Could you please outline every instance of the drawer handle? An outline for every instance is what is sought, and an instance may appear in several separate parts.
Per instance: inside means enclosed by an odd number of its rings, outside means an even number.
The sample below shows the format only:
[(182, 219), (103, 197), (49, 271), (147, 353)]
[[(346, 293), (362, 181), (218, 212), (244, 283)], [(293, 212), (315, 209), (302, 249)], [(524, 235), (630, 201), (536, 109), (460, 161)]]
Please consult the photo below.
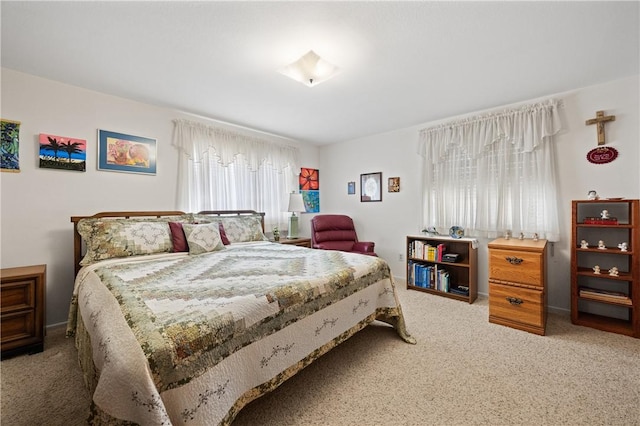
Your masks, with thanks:
[(523, 262), (523, 259), (515, 257), (516, 256), (512, 256), (504, 258), (510, 263), (514, 265), (517, 265)]
[(518, 298), (512, 297), (506, 297), (506, 299), (510, 304), (515, 305), (519, 305), (523, 303), (523, 300)]

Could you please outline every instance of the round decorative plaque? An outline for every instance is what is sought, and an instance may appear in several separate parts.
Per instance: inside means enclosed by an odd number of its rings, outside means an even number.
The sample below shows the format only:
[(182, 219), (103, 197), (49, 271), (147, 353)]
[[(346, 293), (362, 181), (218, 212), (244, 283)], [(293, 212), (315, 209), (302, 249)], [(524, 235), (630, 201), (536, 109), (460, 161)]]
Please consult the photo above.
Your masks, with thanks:
[(595, 164), (605, 164), (611, 162), (616, 159), (618, 155), (618, 151), (614, 148), (604, 147), (599, 147), (589, 151), (586, 156), (589, 162)]

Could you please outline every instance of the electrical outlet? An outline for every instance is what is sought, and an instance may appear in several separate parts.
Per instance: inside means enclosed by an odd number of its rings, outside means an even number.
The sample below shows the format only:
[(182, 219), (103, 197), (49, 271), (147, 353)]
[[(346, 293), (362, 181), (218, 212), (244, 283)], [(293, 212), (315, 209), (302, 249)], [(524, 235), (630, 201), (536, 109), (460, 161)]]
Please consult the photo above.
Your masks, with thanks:
[(404, 259), (404, 256), (401, 252), (398, 256), (398, 260), (401, 261), (405, 260)]

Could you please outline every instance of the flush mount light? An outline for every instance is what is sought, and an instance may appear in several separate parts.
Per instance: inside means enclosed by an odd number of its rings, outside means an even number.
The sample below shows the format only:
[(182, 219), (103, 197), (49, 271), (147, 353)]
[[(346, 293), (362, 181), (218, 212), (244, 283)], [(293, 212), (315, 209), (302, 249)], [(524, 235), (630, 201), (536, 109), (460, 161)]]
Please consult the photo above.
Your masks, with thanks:
[(319, 57), (312, 49), (296, 61), (278, 71), (285, 75), (310, 87), (315, 86), (331, 78), (339, 73), (340, 69)]

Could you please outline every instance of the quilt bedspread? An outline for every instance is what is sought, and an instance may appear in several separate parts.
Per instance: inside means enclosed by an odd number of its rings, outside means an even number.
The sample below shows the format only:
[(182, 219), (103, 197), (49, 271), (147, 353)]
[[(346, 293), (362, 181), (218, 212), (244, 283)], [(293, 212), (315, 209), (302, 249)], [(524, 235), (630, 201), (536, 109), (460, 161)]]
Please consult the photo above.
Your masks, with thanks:
[(77, 276), (68, 325), (68, 335), (74, 334), (78, 314), (91, 338), (93, 361), (100, 378), (93, 396), (94, 404), (111, 417), (143, 424), (214, 424), (230, 422), (243, 404), (267, 389), (256, 391), (267, 384), (279, 385), (273, 378), (301, 368), (295, 366), (310, 359), (321, 347), (327, 349), (377, 318), (392, 323), (404, 339), (409, 341), (387, 263), (378, 258), (334, 251), (312, 250), (287, 245), (259, 242), (232, 245), (223, 250), (200, 255), (168, 254), (105, 261), (83, 268)]

